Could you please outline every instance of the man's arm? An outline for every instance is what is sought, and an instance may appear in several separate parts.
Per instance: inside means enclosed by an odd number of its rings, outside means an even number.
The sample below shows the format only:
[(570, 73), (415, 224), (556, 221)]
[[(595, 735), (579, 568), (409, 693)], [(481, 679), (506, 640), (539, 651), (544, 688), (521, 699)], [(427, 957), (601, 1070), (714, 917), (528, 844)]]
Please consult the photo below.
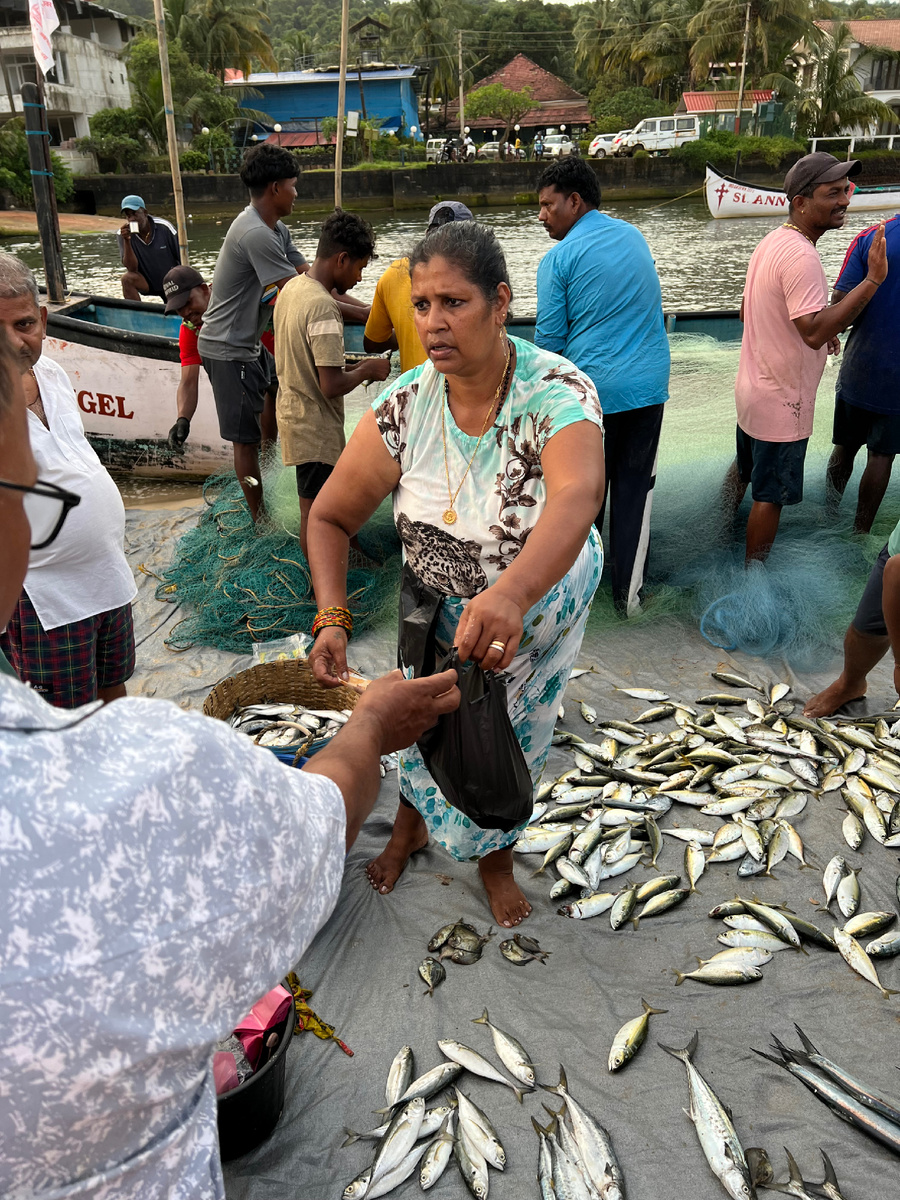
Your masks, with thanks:
[(390, 371), (390, 362), (384, 358), (368, 358), (351, 368), (343, 368), (332, 366), (317, 366), (320, 387), (326, 398), (333, 399), (346, 395), (359, 385), (372, 381), (385, 381)]
[(181, 374), (176, 396), (177, 408), (177, 417), (191, 420), (197, 408), (199, 378), (201, 367), (197, 365), (189, 365), (181, 367)]
[(127, 271), (132, 272), (139, 273), (140, 269), (131, 241), (131, 232), (127, 221), (121, 228), (119, 232), (120, 244), (120, 255), (122, 263)]
[(537, 276), (537, 316), (535, 334), (535, 344), (542, 348), (561, 355), (564, 351), (567, 343), (569, 326), (567, 308), (567, 295), (565, 283), (561, 278), (553, 258), (549, 255), (544, 258), (539, 266)]
[(900, 696), (900, 555), (892, 555), (884, 566), (882, 585), (882, 610), (890, 641), (892, 654), (894, 661), (894, 686)]
[(385, 288), (386, 270), (377, 283), (364, 334), (364, 347), (366, 351), (376, 353), (398, 349), (398, 344), (391, 317), (385, 299)]
[(357, 299), (348, 293), (341, 295), (333, 291), (332, 294), (338, 305), (345, 324), (366, 324), (370, 313), (370, 305)]
[(304, 766), (304, 772), (322, 775), (332, 780), (341, 791), (346, 809), (346, 844), (348, 851), (373, 807), (380, 788), (380, 756), (410, 746), (444, 714), (456, 710), (460, 697), (454, 670), (414, 680), (405, 680), (398, 669), (370, 684), (358, 701), (352, 717), (337, 735)]
[(396, 333), (392, 333), (391, 337), (385, 341), (381, 342), (377, 342), (365, 334), (363, 339), (364, 349), (370, 353), (382, 353), (389, 350), (394, 351), (399, 349)]
[(878, 227), (869, 249), (867, 275), (861, 282), (838, 301), (815, 313), (806, 314), (792, 319), (805, 343), (814, 349), (818, 349), (829, 343), (858, 317), (872, 298), (880, 285), (887, 277), (888, 269), (884, 228), (883, 224)]

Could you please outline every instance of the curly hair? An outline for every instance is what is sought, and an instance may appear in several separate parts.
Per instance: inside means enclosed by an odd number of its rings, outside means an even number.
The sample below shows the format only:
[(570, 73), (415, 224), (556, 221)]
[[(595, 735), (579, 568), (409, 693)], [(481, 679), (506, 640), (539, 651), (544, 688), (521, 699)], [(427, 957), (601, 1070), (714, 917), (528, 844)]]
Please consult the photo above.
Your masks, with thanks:
[(441, 257), (459, 269), (470, 284), (478, 288), (489, 303), (494, 303), (498, 296), (498, 284), (504, 283), (511, 288), (506, 260), (498, 239), (491, 229), (475, 221), (453, 221), (437, 228), (416, 244), (409, 256), (409, 271), (411, 276), (416, 266), (428, 264), (433, 258)]
[(257, 198), (262, 195), (270, 184), (297, 177), (301, 169), (295, 156), (281, 147), (262, 142), (246, 151), (240, 171), (240, 177), (252, 197)]
[(352, 260), (374, 259), (378, 257), (375, 251), (375, 235), (369, 223), (356, 214), (338, 208), (323, 221), (317, 248), (317, 258), (330, 258), (342, 252), (346, 252)]
[(589, 208), (598, 208), (601, 197), (601, 191), (597, 175), (591, 166), (581, 158), (570, 156), (556, 159), (545, 167), (538, 178), (537, 189), (538, 193), (545, 188), (552, 188), (567, 197), (574, 193), (578, 194)]

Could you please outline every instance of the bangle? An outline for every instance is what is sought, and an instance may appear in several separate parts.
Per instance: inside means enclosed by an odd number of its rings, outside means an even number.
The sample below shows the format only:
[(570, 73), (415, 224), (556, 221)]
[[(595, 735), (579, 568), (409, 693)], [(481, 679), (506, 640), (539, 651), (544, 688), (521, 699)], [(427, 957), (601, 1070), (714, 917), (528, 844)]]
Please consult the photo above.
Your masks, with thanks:
[(349, 639), (353, 631), (353, 616), (346, 607), (338, 606), (330, 606), (318, 611), (312, 625), (312, 633), (315, 638), (322, 629), (331, 626), (336, 626), (344, 629)]

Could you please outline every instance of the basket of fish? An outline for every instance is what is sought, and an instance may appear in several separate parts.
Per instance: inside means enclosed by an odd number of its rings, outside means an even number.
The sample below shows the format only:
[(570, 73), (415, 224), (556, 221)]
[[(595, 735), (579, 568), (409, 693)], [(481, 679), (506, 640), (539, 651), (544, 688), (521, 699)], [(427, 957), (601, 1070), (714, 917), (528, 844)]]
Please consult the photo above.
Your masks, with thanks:
[(203, 707), (204, 714), (228, 722), (234, 728), (275, 753), (280, 759), (297, 765), (300, 759), (321, 749), (348, 719), (359, 697), (359, 690), (347, 685), (326, 689), (316, 681), (309, 663), (304, 659), (288, 659), (259, 664), (221, 681), (209, 693)]

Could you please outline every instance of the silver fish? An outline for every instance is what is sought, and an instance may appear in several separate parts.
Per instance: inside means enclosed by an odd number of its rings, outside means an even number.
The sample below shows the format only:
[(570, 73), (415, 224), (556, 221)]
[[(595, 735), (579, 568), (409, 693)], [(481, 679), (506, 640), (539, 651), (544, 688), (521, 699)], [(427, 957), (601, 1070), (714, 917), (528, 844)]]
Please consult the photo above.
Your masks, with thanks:
[(758, 968), (741, 961), (732, 962), (720, 961), (703, 965), (691, 972), (674, 971), (677, 987), (687, 979), (715, 986), (733, 986), (762, 980), (762, 971)]
[(618, 895), (610, 910), (610, 925), (613, 930), (618, 930), (631, 918), (637, 903), (637, 892), (639, 884), (635, 883)]
[(701, 1146), (711, 1170), (733, 1200), (752, 1200), (755, 1194), (744, 1152), (728, 1111), (693, 1065), (693, 1059), (698, 1043), (696, 1032), (688, 1046), (680, 1050), (659, 1043), (660, 1047), (683, 1063), (687, 1069), (690, 1101), (689, 1115), (695, 1126)]
[[(423, 995), (433, 996), (435, 987), (442, 983), (446, 977), (446, 972), (441, 962), (428, 956), (419, 964), (418, 974), (426, 984), (426, 990)], [(394, 1102), (388, 1097), (388, 1105)]]
[(494, 1127), (483, 1111), (459, 1090), (454, 1088), (458, 1106), (460, 1128), (485, 1160), (501, 1172), (506, 1167), (507, 1156)]
[(774, 953), (779, 951), (793, 949), (788, 943), (777, 937), (774, 933), (750, 930), (731, 930), (726, 934), (717, 935), (717, 941), (728, 947), (755, 947), (765, 949)]
[[(410, 1084), (404, 1093), (394, 1102), (394, 1106), (404, 1104), (416, 1098), (428, 1099), (457, 1079), (462, 1071), (462, 1066), (455, 1062), (444, 1062), (431, 1069)], [(388, 1112), (390, 1108), (383, 1110), (376, 1110), (376, 1112)]]
[(694, 842), (689, 842), (685, 849), (684, 859), (685, 871), (690, 884), (690, 889), (692, 893), (697, 891), (696, 882), (702, 875), (706, 866), (706, 857), (701, 846)]
[(452, 1128), (453, 1114), (446, 1117), (438, 1135), (427, 1148), (421, 1166), (419, 1178), (420, 1186), (423, 1191), (429, 1190), (439, 1180), (447, 1166), (453, 1153), (454, 1139)]
[(579, 701), (580, 710), (583, 718), (586, 722), (592, 725), (596, 724), (598, 715), (595, 709), (583, 701)]
[(413, 1067), (413, 1053), (410, 1045), (405, 1045), (398, 1051), (389, 1069), (385, 1087), (385, 1095), (386, 1103), (390, 1106), (395, 1105), (408, 1087), (411, 1079)]
[(846, 860), (840, 855), (835, 855), (826, 866), (823, 876), (823, 885), (826, 901), (825, 905), (828, 909), (836, 896), (838, 887), (847, 869)]
[(637, 920), (639, 921), (648, 917), (657, 916), (665, 912), (684, 901), (692, 893), (687, 889), (671, 889), (666, 891), (659, 893), (648, 899), (641, 910), (637, 915)]
[(651, 701), (664, 702), (669, 700), (669, 696), (665, 693), (654, 689), (636, 688), (617, 688), (613, 689), (618, 691), (633, 698), (645, 701)]
[(718, 952), (707, 959), (698, 958), (699, 966), (708, 966), (712, 964), (727, 964), (740, 966), (761, 967), (768, 964), (774, 956), (772, 951), (757, 947), (731, 947)]
[(488, 1012), (485, 1008), (481, 1017), (473, 1019), (473, 1023), (485, 1025), (490, 1031), (495, 1051), (506, 1069), (527, 1088), (534, 1088), (535, 1084), (534, 1067), (527, 1052), (517, 1039), (493, 1025), (490, 1021)]
[(891, 931), (868, 943), (865, 948), (867, 954), (871, 957), (893, 957), (900, 954), (900, 931)]
[(559, 914), (576, 919), (587, 919), (600, 915), (611, 907), (616, 898), (616, 893), (600, 892), (594, 892), (582, 898), (563, 905), (557, 910)]
[(856, 913), (860, 900), (860, 889), (858, 879), (859, 870), (848, 869), (847, 873), (838, 885), (836, 896), (839, 909), (845, 918), (850, 918)]
[(878, 977), (877, 972), (868, 955), (856, 939), (839, 927), (834, 927), (833, 937), (840, 953), (851, 969), (867, 981), (879, 988), (884, 998), (888, 999), (891, 995), (898, 994), (898, 991), (883, 987)]
[(484, 1200), (488, 1196), (489, 1184), (488, 1170), (486, 1161), (469, 1139), (463, 1135), (463, 1131), (460, 1127), (459, 1135), (455, 1139), (453, 1149), (461, 1175), (468, 1189), (477, 1200)]
[(844, 931), (855, 937), (866, 936), (877, 933), (885, 929), (897, 919), (897, 913), (889, 911), (856, 913), (844, 923)]
[(574, 1100), (569, 1091), (565, 1070), (561, 1065), (559, 1083), (554, 1087), (544, 1085), (546, 1089), (560, 1095), (565, 1101), (574, 1139), (580, 1152), (584, 1172), (592, 1185), (604, 1200), (624, 1200), (624, 1178), (607, 1132), (590, 1113)]
[(651, 1007), (642, 999), (643, 1014), (628, 1021), (620, 1028), (613, 1040), (608, 1059), (608, 1070), (612, 1073), (623, 1067), (637, 1054), (647, 1035), (650, 1015), (664, 1013), (668, 1011)]
[(371, 1196), (375, 1187), (383, 1177), (400, 1165), (412, 1149), (417, 1141), (425, 1110), (425, 1099), (419, 1096), (404, 1104), (392, 1119), (389, 1127), (384, 1136), (380, 1141), (372, 1165), (372, 1174), (366, 1196)]
[(520, 1104), (526, 1089), (518, 1086), (505, 1077), (482, 1056), (477, 1052), (455, 1040), (445, 1039), (437, 1041), (442, 1053), (456, 1064), (472, 1073), (492, 1081), (500, 1083), (514, 1091)]

